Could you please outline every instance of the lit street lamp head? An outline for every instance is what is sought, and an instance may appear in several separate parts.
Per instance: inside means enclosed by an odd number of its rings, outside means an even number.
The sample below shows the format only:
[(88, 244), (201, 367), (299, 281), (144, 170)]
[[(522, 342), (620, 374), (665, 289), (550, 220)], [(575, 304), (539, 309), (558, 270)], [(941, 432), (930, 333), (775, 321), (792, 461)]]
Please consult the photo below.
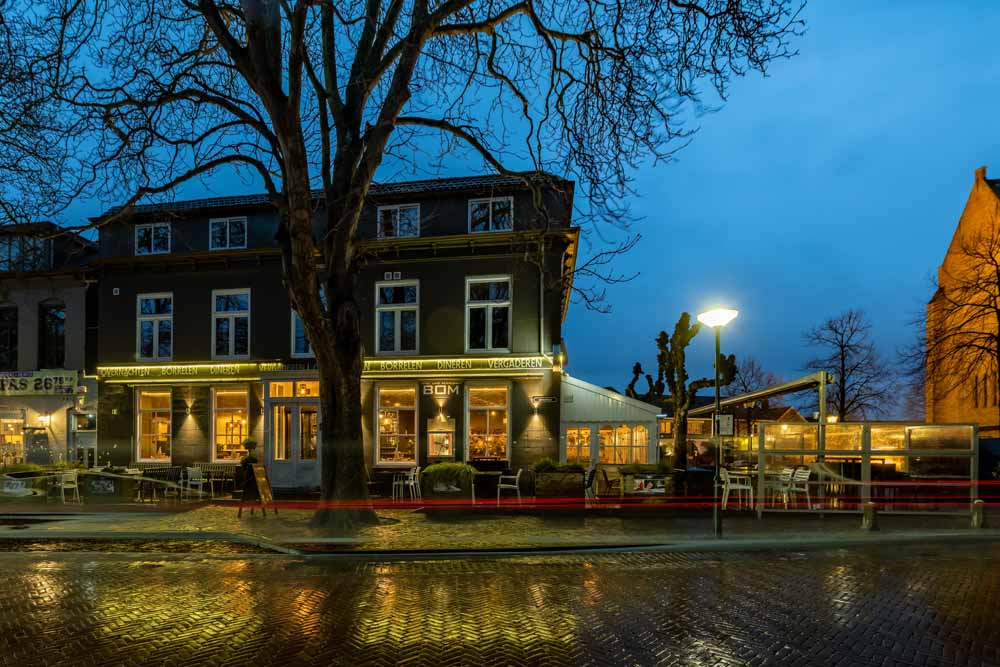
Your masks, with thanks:
[(698, 314), (697, 318), (700, 323), (713, 328), (725, 326), (737, 316), (739, 311), (731, 309), (719, 308)]

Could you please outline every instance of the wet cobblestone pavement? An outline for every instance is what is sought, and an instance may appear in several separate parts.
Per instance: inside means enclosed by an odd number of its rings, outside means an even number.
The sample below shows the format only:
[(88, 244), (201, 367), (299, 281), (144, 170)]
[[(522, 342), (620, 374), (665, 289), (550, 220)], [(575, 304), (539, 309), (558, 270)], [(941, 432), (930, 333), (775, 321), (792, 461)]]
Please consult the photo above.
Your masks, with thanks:
[(393, 562), (272, 557), (51, 554), (0, 554), (5, 585), (0, 594), (0, 660), (4, 664), (137, 664), (530, 665), (1000, 665), (1000, 546), (980, 545), (888, 547), (795, 553), (619, 554)]

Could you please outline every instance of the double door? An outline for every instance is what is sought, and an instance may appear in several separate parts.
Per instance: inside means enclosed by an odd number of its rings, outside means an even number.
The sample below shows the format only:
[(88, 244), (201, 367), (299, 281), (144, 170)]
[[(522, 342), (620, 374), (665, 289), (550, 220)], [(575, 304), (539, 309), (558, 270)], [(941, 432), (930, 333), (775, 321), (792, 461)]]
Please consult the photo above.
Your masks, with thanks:
[(272, 486), (289, 488), (294, 487), (316, 487), (320, 486), (319, 417), (319, 403), (296, 401), (272, 401), (269, 407), (265, 461)]

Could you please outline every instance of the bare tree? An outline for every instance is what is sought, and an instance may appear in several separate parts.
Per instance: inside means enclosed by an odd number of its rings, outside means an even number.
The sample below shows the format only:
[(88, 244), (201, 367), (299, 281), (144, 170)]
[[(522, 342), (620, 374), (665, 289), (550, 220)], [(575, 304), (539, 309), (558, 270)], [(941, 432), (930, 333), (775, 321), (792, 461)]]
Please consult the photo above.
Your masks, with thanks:
[(870, 335), (871, 326), (863, 311), (851, 309), (838, 316), (828, 319), (822, 324), (806, 332), (803, 337), (806, 344), (824, 355), (807, 362), (807, 369), (818, 371), (828, 371), (836, 377), (836, 388), (828, 393), (828, 409), (841, 420), (854, 419), (866, 419), (887, 414), (893, 405), (895, 398), (892, 372), (879, 353)]
[[(354, 284), (362, 254), (356, 234), (366, 195), (383, 161), (419, 169), (461, 149), (476, 157), (487, 170), (520, 178), (534, 190), (538, 216), (544, 219), (543, 190), (567, 191), (570, 182), (546, 176), (550, 171), (574, 180), (590, 222), (616, 224), (628, 213), (619, 203), (629, 191), (628, 171), (643, 159), (665, 160), (690, 136), (677, 113), (683, 104), (699, 105), (698, 85), (707, 81), (723, 99), (731, 79), (793, 54), (787, 42), (801, 30), (801, 0), (591, 0), (542, 2), (537, 0), (176, 0), (51, 0), (33, 9), (24, 43), (55, 61), (59, 107), (71, 114), (65, 125), (90, 159), (85, 178), (106, 201), (124, 204), (102, 223), (126, 219), (135, 203), (169, 197), (180, 184), (230, 168), (264, 186), (279, 216), (276, 232), (288, 294), (316, 354), (321, 393), (323, 498), (333, 502), (366, 500), (361, 413), (362, 346)], [(361, 509), (319, 512), (316, 523), (344, 528), (375, 517), (362, 503)], [(319, 217), (322, 233), (314, 237), (313, 219)]]
[(897, 363), (900, 370), (901, 408), (903, 415), (906, 419), (922, 421), (926, 419), (927, 367), (927, 347), (926, 343), (927, 319), (926, 314), (922, 313), (911, 322), (914, 332), (913, 338), (908, 344), (897, 350)]
[[(683, 312), (677, 322), (671, 336), (662, 330), (657, 339), (658, 384), (665, 384), (669, 391), (669, 399), (674, 408), (673, 421), (674, 448), (676, 465), (683, 469), (686, 465), (687, 415), (694, 397), (700, 390), (715, 386), (715, 378), (702, 378), (690, 381), (686, 366), (686, 348), (702, 328), (701, 322), (691, 323), (690, 313)], [(734, 355), (721, 355), (715, 360), (719, 370), (720, 387), (730, 384), (736, 373), (736, 364)]]
[[(745, 357), (738, 362), (733, 380), (724, 390), (724, 395), (731, 397), (744, 395), (781, 384), (781, 381), (776, 374), (765, 370), (754, 357)], [(780, 397), (773, 397), (768, 399), (752, 401), (744, 405), (746, 433), (750, 435), (753, 423), (763, 415), (763, 411), (769, 407), (784, 404)]]

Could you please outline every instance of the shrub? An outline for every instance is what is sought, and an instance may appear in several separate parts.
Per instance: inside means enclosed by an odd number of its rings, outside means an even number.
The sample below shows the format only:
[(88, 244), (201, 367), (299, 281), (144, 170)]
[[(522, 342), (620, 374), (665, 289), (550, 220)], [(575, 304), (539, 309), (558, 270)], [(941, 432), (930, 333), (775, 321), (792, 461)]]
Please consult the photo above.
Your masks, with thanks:
[(23, 464), (16, 464), (4, 467), (0, 470), (0, 474), (22, 472), (39, 472), (43, 470), (42, 466), (34, 464), (21, 463)]
[(424, 489), (433, 490), (436, 485), (454, 486), (464, 489), (470, 489), (475, 472), (475, 468), (467, 464), (454, 462), (443, 462), (430, 465), (421, 471), (421, 483)]
[(559, 463), (546, 456), (536, 462), (533, 467), (535, 473), (582, 473), (585, 471), (582, 465), (575, 463)]
[(665, 474), (671, 474), (674, 470), (664, 462), (653, 464), (628, 464), (617, 467), (620, 474), (648, 474), (652, 473)]

